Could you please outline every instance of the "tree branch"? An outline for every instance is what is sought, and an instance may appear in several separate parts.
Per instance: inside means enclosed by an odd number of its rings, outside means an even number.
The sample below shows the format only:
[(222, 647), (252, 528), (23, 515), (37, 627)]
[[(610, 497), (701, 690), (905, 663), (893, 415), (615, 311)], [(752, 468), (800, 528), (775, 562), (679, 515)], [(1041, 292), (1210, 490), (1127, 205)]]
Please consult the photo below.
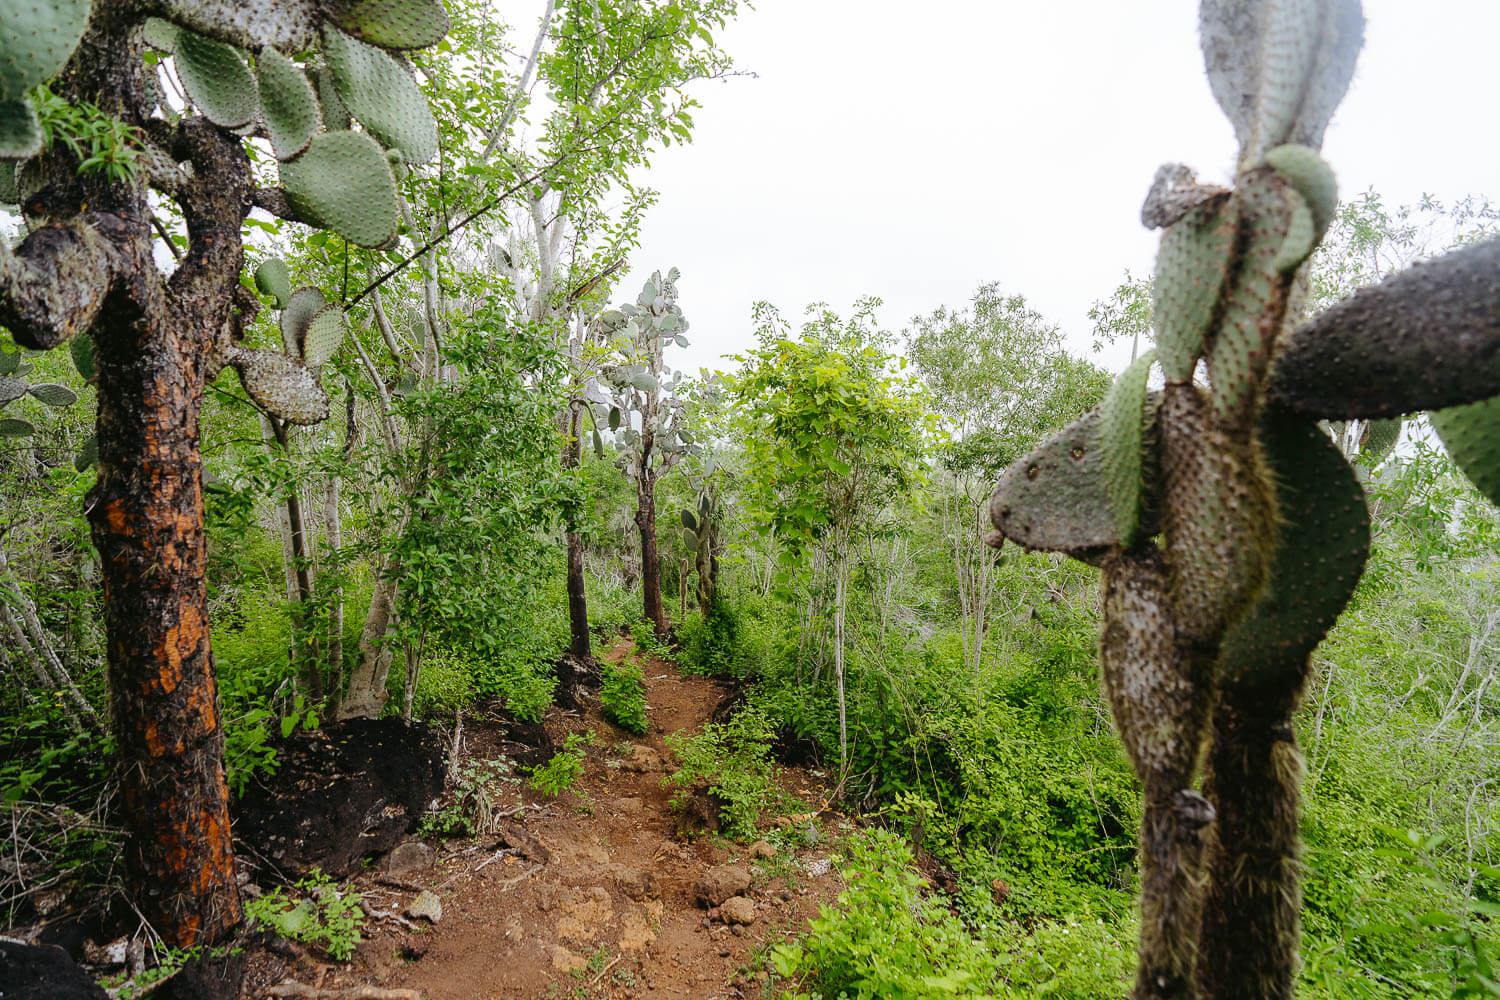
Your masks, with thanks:
[(30, 349), (50, 349), (89, 327), (108, 294), (116, 269), (117, 254), (114, 247), (96, 229), (92, 222), (115, 219), (91, 213), (80, 221), (48, 225), (31, 233), (14, 252), (0, 241), (0, 324), (9, 329), (19, 344)]
[(1469, 403), (1500, 395), (1500, 240), (1499, 236), (1418, 264), (1352, 296), (1295, 329), (1279, 347), (1272, 364), (1268, 393), (1270, 403), (1307, 415), (1325, 419), (1375, 419)]

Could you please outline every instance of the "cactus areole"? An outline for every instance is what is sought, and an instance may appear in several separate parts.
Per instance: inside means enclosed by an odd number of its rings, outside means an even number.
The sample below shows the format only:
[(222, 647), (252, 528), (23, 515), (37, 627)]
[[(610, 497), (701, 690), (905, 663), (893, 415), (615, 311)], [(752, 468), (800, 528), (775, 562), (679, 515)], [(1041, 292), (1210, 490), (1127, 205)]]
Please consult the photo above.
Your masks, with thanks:
[[(1456, 462), (1493, 501), (1500, 494), (1500, 240), (1472, 246), (1398, 275), (1301, 324), (1306, 262), (1333, 215), (1337, 199), (1332, 171), (1317, 153), (1324, 130), (1350, 79), (1364, 28), (1358, 0), (1202, 0), (1199, 28), (1210, 86), (1241, 144), (1233, 190), (1199, 184), (1189, 168), (1174, 164), (1159, 169), (1140, 215), (1147, 227), (1163, 229), (1154, 282), (1155, 350), (1125, 372), (1100, 406), (1004, 472), (990, 501), (996, 546), (1006, 538), (1031, 549), (1062, 552), (1103, 568), (1101, 677), (1121, 737), (1145, 791), (1140, 853), (1142, 896), (1137, 998), (1292, 998), (1300, 934), (1298, 810), (1301, 764), (1291, 724), (1314, 650), (1350, 598), (1362, 572), (1369, 545), (1368, 517), (1361, 483), (1317, 420), (1390, 417), (1426, 409)], [(1153, 364), (1165, 378), (1162, 392), (1146, 391)]]
[[(430, 44), (446, 32), (446, 16), (437, 0), (392, 4), (260, 0), (252, 4), (67, 0), (9, 5), (0, 17), (0, 168), (16, 177), (11, 196), (26, 207), (31, 232), (16, 248), (0, 244), (0, 322), (25, 348), (48, 349), (84, 337), (92, 349), (73, 349), (98, 376), (97, 483), (88, 497), (88, 514), (102, 566), (112, 716), (119, 754), (129, 893), (140, 912), (170, 945), (183, 948), (220, 941), (240, 922), (223, 759), (223, 740), (208, 628), (199, 415), (205, 385), (228, 364), (267, 415), (282, 423), (317, 422), (329, 409), (315, 370), (342, 336), (341, 310), (311, 316), (289, 352), (251, 350), (238, 342), (262, 304), (242, 281), (241, 225), (255, 205), (286, 219), (336, 229), (353, 242), (378, 243), (395, 236), (397, 207), (388, 153), (312, 104), (314, 92), (298, 63), (341, 27), (365, 39), (361, 53)], [(85, 171), (62, 142), (45, 148), (29, 93), (47, 81), (62, 98), (100, 109), (134, 130), (132, 166), (122, 172)], [(149, 190), (175, 203), (186, 222), (186, 248), (168, 274), (155, 264)], [(143, 54), (148, 45), (173, 58), (191, 105), (182, 116), (152, 117), (161, 88)], [(270, 137), (281, 161), (283, 187), (257, 188), (239, 129)], [(389, 132), (402, 134), (408, 161), (427, 151), (424, 113), (408, 99)], [(257, 277), (278, 308), (289, 306), (284, 269), (272, 266)]]

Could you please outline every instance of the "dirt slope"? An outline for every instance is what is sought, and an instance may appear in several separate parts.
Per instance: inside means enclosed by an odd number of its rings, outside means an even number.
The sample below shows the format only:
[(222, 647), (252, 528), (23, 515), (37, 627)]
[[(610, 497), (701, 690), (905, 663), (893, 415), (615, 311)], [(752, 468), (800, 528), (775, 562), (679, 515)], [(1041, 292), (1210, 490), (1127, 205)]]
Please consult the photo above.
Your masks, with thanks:
[[(508, 808), (523, 807), (500, 832), (509, 848), (494, 849), (495, 837), (444, 843), (430, 866), (395, 876), (361, 875), (358, 885), (375, 911), (403, 911), (420, 888), (435, 890), (443, 908), (438, 924), (417, 920), (415, 933), (391, 919), (375, 921), (350, 964), (335, 967), (286, 969), (283, 976), (328, 990), (360, 985), (414, 989), (429, 1000), (524, 1000), (569, 997), (735, 998), (764, 995), (762, 984), (743, 972), (754, 949), (798, 931), (841, 886), (826, 862), (829, 841), (761, 859), (749, 858), (747, 849), (712, 836), (685, 836), (660, 782), (673, 769), (664, 734), (698, 729), (725, 693), (708, 679), (682, 676), (666, 661), (643, 659), (651, 732), (635, 739), (603, 721), (594, 707), (583, 716), (553, 712), (546, 725), (559, 746), (568, 733), (593, 729), (599, 738), (588, 748), (584, 774), (571, 791), (548, 801), (517, 785)], [(750, 869), (754, 922), (731, 926), (723, 918), (740, 904), (707, 911), (695, 902), (695, 885), (710, 868), (737, 862)], [(785, 792), (816, 810), (821, 791), (810, 774), (788, 769), (779, 778)], [(487, 733), (470, 733), (469, 754), (488, 758)], [(633, 646), (625, 639), (606, 655), (611, 661), (632, 653)]]

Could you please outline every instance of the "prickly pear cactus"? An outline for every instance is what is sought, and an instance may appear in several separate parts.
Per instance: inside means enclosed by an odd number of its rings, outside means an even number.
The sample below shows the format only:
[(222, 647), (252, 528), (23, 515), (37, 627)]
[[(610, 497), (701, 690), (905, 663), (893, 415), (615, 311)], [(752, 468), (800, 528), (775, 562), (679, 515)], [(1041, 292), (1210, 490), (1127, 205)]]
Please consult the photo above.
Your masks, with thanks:
[[(1300, 935), (1297, 812), (1301, 766), (1290, 724), (1314, 650), (1350, 598), (1362, 573), (1370, 538), (1361, 481), (1317, 421), (1370, 419), (1363, 460), (1373, 466), (1397, 441), (1400, 414), (1426, 409), (1457, 462), (1486, 494), (1500, 502), (1500, 240), (1471, 247), (1392, 279), (1300, 325), (1301, 269), (1334, 215), (1337, 198), (1333, 172), (1318, 153), (1323, 132), (1352, 75), (1364, 25), (1358, 0), (1202, 0), (1199, 28), (1211, 90), (1235, 128), (1240, 148), (1233, 190), (1199, 184), (1188, 167), (1172, 164), (1158, 171), (1141, 213), (1147, 227), (1163, 229), (1155, 279), (1156, 350), (1124, 372), (1099, 409), (1061, 431), (1002, 474), (991, 500), (994, 541), (1065, 553), (1103, 568), (1101, 676), (1121, 736), (1145, 791), (1140, 857), (1143, 905), (1136, 998), (1290, 998)], [(1155, 363), (1165, 379), (1161, 393), (1147, 393), (1148, 369)]]

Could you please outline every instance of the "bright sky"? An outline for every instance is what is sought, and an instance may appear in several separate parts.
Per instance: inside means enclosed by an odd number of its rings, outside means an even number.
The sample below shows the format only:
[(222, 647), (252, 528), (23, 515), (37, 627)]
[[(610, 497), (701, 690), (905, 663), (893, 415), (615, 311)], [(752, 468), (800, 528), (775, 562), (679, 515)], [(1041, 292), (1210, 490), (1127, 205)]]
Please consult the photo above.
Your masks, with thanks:
[[(1157, 237), (1140, 227), (1138, 210), (1158, 164), (1186, 162), (1204, 179), (1226, 183), (1236, 151), (1230, 127), (1210, 95), (1196, 39), (1194, 0), (1086, 0), (1070, 3), (1021, 3), (1014, 0), (757, 0), (720, 38), (738, 66), (759, 76), (698, 86), (695, 141), (659, 155), (644, 180), (662, 192), (620, 296), (631, 296), (653, 269), (681, 268), (680, 303), (692, 326), (679, 367), (729, 367), (719, 356), (751, 347), (750, 306), (766, 298), (795, 321), (809, 302), (823, 300), (844, 314), (861, 294), (880, 296), (882, 324), (899, 332), (913, 315), (965, 303), (982, 281), (996, 280), (1064, 327), (1076, 354), (1089, 351), (1089, 305), (1110, 294), (1128, 268), (1138, 276), (1151, 269)], [(1323, 148), (1347, 196), (1373, 186), (1392, 205), (1415, 200), (1425, 191), (1446, 199), (1473, 193), (1500, 201), (1500, 131), (1494, 126), (1500, 6), (1495, 0), (1365, 0), (1366, 40), (1353, 86), (1333, 121)], [(1128, 361), (1128, 347), (1097, 360), (1114, 371)]]

